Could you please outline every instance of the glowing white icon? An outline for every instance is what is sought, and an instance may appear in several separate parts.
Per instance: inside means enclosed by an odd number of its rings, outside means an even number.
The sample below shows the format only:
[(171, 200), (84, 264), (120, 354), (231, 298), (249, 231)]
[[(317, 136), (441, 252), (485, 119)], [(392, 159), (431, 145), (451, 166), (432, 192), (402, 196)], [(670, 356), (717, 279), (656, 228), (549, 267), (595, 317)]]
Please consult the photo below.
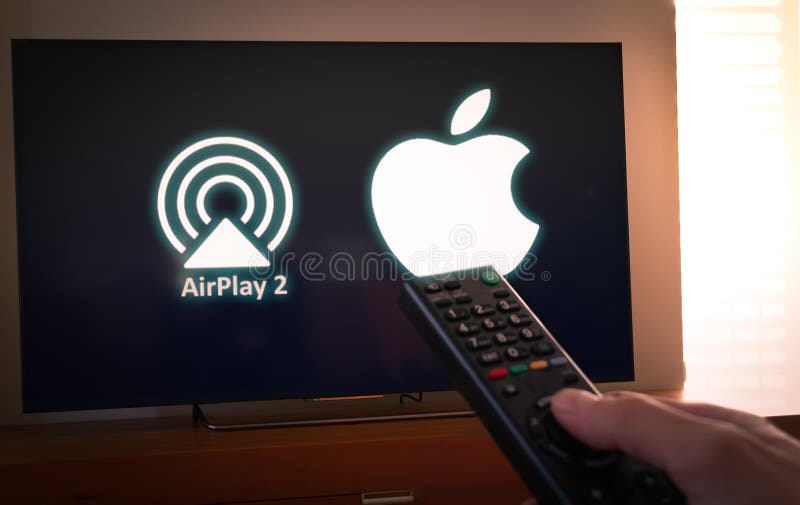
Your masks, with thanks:
[[(398, 260), (416, 276), (443, 273), (451, 269), (491, 264), (503, 275), (515, 269), (532, 246), (540, 226), (527, 219), (515, 205), (511, 190), (512, 175), (517, 165), (530, 151), (527, 147), (511, 137), (490, 134), (476, 137), (454, 145), (423, 138), (411, 139), (392, 147), (379, 162), (373, 177), (371, 192), (373, 211), (382, 236)], [(465, 99), (454, 113), (451, 124), (451, 134), (455, 136), (468, 132), (479, 123), (489, 108), (491, 91), (484, 88)]]
[[(188, 248), (178, 237), (170, 223), (170, 215), (176, 215), (183, 231), (193, 241), (201, 235), (189, 215), (199, 220), (198, 227), (214, 226), (211, 232), (183, 264), (188, 269), (266, 267), (270, 264), (262, 252), (232, 220), (225, 218), (215, 225), (206, 208), (206, 199), (211, 189), (222, 184), (234, 185), (245, 197), (245, 208), (239, 220), (246, 226), (253, 219), (257, 208), (263, 207), (252, 235), (257, 239), (261, 238), (270, 226), (275, 212), (275, 195), (267, 175), (272, 175), (279, 182), (282, 199), (282, 215), (280, 223), (266, 247), (270, 252), (275, 250), (287, 233), (292, 218), (293, 200), (289, 179), (279, 161), (263, 147), (250, 141), (235, 137), (213, 137), (195, 143), (184, 149), (170, 162), (161, 179), (157, 195), (157, 209), (159, 222), (167, 239), (179, 253), (184, 254)], [(187, 204), (187, 197), (195, 188), (195, 214)], [(256, 192), (240, 175), (245, 174), (256, 183)], [(204, 180), (197, 189), (198, 180)], [(225, 154), (228, 150), (236, 155)], [(173, 185), (178, 184), (176, 192)]]

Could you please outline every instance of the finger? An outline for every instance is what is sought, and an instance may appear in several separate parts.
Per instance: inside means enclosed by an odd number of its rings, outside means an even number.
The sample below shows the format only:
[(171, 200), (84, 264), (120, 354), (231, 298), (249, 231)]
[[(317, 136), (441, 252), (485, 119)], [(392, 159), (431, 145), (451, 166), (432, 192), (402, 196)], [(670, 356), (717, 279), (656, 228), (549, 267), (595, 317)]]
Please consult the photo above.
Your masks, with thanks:
[[(656, 399), (672, 407), (697, 416), (722, 422), (730, 423), (756, 436), (763, 438), (783, 438), (783, 432), (769, 421), (757, 415), (748, 412), (702, 402), (690, 402), (661, 398)], [(617, 397), (632, 393), (624, 391), (616, 391), (605, 395)]]
[(732, 423), (749, 430), (755, 428), (762, 427), (767, 424), (766, 420), (759, 416), (743, 411), (706, 403), (690, 402), (685, 402), (668, 399), (660, 399), (658, 400), (672, 407), (694, 415), (710, 419)]
[(641, 394), (607, 395), (601, 398), (584, 391), (575, 389), (565, 389), (555, 395), (551, 402), (552, 411), (561, 425), (578, 439), (594, 448), (604, 450), (619, 450), (673, 473), (680, 469), (689, 455), (707, 443), (709, 433), (720, 429), (719, 423), (681, 410)]
[[(732, 423), (747, 429), (766, 424), (766, 421), (762, 417), (743, 411), (728, 408), (712, 404), (699, 402), (687, 402), (665, 398), (657, 397), (653, 397), (657, 401), (663, 403), (672, 407), (694, 415), (710, 419)], [(605, 394), (605, 398), (621, 398), (638, 394), (628, 391), (613, 391)]]
[(743, 411), (705, 403), (686, 403), (670, 400), (665, 402), (673, 407), (690, 413), (694, 415), (722, 422), (730, 423), (746, 431), (752, 435), (765, 440), (785, 440), (787, 434), (777, 426), (768, 420), (757, 415)]

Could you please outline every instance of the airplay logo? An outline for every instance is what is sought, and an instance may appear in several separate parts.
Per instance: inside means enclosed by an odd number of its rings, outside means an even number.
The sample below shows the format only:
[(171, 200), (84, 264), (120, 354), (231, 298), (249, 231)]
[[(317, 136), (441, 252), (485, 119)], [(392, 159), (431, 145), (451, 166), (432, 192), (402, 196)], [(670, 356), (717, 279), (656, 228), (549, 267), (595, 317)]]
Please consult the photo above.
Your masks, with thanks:
[[(191, 253), (184, 263), (185, 269), (202, 269), (268, 267), (269, 263), (259, 243), (275, 218), (276, 193), (269, 181), (270, 177), (280, 183), (277, 190), (282, 202), (282, 213), (277, 218), (280, 223), (265, 248), (270, 252), (274, 251), (286, 235), (291, 221), (293, 209), (292, 189), (285, 171), (279, 161), (263, 147), (251, 141), (236, 137), (213, 137), (196, 142), (182, 150), (169, 164), (162, 176), (158, 187), (157, 200), (158, 219), (164, 235), (178, 253), (184, 254), (191, 248)], [(206, 203), (209, 194), (220, 185), (232, 185), (244, 196), (245, 207), (237, 223), (225, 217), (214, 222), (207, 210)], [(189, 247), (200, 235), (199, 231), (213, 226), (210, 232), (197, 247)], [(178, 236), (172, 224), (179, 224), (183, 241)]]

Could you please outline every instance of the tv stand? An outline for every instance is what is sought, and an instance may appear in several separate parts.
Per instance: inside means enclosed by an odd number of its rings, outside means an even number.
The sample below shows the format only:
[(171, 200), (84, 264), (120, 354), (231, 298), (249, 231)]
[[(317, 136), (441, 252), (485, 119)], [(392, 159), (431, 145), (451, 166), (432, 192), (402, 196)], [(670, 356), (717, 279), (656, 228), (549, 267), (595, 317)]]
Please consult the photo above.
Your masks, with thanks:
[(423, 392), (419, 392), (415, 394), (409, 393), (404, 393), (400, 394), (400, 403), (404, 403), (404, 399), (408, 399), (417, 403), (418, 403), (422, 402), (423, 396)]
[(247, 422), (235, 422), (223, 423), (211, 421), (197, 402), (192, 405), (192, 423), (212, 431), (223, 432), (264, 429), (313, 426), (339, 424), (350, 424), (425, 419), (434, 419), (464, 417), (471, 417), (475, 415), (473, 410), (466, 409), (460, 404), (437, 405), (433, 404), (430, 408), (411, 408), (404, 400), (409, 399), (418, 405), (422, 403), (422, 392), (414, 394), (403, 393), (399, 395), (399, 402), (400, 408), (392, 408), (379, 411), (372, 409), (366, 409), (366, 413), (362, 414), (358, 408), (346, 409), (331, 413), (323, 417), (318, 416), (310, 416), (306, 413), (299, 417), (288, 414), (276, 419)]

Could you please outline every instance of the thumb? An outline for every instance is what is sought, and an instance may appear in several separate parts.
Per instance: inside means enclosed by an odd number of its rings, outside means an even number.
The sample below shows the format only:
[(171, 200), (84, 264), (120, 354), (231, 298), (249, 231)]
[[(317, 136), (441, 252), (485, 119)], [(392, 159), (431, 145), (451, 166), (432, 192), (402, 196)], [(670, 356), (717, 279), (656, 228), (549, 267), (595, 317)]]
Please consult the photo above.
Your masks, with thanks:
[(657, 401), (645, 395), (627, 393), (598, 397), (586, 391), (575, 389), (564, 389), (552, 397), (551, 408), (558, 422), (576, 438), (598, 450), (619, 450), (662, 469), (674, 477), (686, 468), (687, 457), (704, 444), (710, 430), (717, 430), (713, 420), (707, 420)]

